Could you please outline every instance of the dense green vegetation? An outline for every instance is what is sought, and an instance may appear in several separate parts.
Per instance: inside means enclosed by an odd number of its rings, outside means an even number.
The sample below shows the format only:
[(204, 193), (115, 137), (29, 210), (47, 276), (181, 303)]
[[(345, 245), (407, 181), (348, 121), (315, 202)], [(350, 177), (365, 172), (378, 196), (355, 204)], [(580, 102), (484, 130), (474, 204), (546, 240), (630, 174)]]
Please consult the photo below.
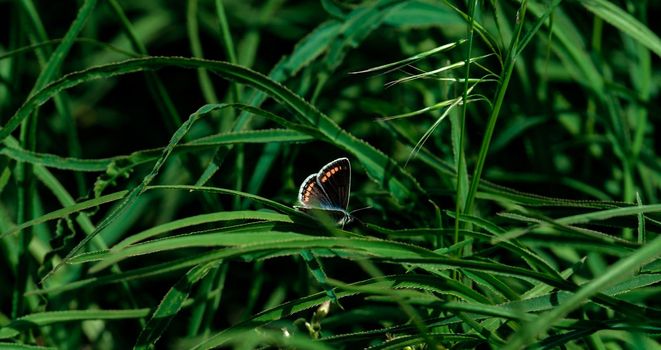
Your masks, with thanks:
[[(135, 1), (112, 0), (46, 1), (17, 0), (0, 2), (0, 284), (0, 349), (253, 348), (310, 349), (518, 349), (522, 348), (661, 349), (661, 160), (659, 148), (661, 65), (660, 24), (650, 20), (661, 15), (661, 2), (625, 0), (531, 1), (335, 0), (286, 2), (281, 0)], [(353, 167), (349, 210), (361, 209), (353, 223), (340, 228), (323, 215), (311, 217), (294, 208), (301, 181), (338, 157), (348, 157)]]

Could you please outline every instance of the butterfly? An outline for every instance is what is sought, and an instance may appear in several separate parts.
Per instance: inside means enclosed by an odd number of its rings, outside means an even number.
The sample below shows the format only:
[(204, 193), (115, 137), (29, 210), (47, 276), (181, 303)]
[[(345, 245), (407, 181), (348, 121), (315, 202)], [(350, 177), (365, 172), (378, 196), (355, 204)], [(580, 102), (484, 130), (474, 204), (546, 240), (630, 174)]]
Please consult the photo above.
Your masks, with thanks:
[(315, 214), (315, 211), (320, 211), (331, 217), (341, 227), (353, 221), (353, 216), (347, 210), (349, 201), (351, 181), (351, 166), (348, 158), (345, 157), (334, 160), (327, 164), (317, 173), (313, 173), (306, 178), (301, 185), (299, 190), (298, 199), (300, 206), (295, 206), (295, 208), (308, 213)]

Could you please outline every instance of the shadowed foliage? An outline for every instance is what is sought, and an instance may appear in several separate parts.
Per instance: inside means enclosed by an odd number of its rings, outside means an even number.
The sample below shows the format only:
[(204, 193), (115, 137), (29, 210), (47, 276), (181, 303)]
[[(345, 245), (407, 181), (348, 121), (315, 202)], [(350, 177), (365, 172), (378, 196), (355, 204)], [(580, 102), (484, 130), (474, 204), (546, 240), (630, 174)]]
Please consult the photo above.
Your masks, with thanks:
[[(658, 138), (661, 41), (655, 17), (661, 13), (661, 4), (651, 1), (603, 0), (567, 1), (472, 1), (399, 0), (241, 1), (235, 0), (43, 2), (17, 0), (0, 3), (0, 268), (0, 349), (180, 349), (510, 349), (535, 348), (598, 349), (661, 349), (661, 162)], [(339, 226), (322, 210), (296, 210), (300, 183), (328, 163), (344, 156), (352, 163), (349, 209), (355, 221)]]

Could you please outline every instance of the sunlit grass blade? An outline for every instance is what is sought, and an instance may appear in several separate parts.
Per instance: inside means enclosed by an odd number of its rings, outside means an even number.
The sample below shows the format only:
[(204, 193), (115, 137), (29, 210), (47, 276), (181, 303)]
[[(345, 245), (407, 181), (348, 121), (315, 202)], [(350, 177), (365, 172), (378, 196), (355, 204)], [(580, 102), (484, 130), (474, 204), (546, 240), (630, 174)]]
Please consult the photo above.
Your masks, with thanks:
[(588, 298), (600, 292), (625, 277), (630, 275), (646, 262), (652, 259), (661, 256), (661, 236), (657, 238), (628, 257), (620, 260), (612, 266), (602, 275), (595, 278), (583, 286), (573, 295), (555, 308), (542, 315), (536, 320), (524, 326), (511, 337), (506, 347), (508, 349), (515, 349), (528, 344), (537, 336), (544, 333), (556, 322), (572, 310), (576, 308)]
[[(432, 78), (436, 76), (451, 70), (457, 69), (465, 66), (466, 62), (464, 60), (459, 62), (453, 63), (430, 71), (422, 72), (418, 74), (414, 74), (406, 77), (395, 80), (386, 84), (387, 87), (390, 87), (394, 85), (411, 81), (418, 79)], [(469, 58), (471, 63), (485, 58), (491, 55), (485, 55), (483, 56)]]
[[(274, 98), (286, 104), (313, 127), (317, 128), (329, 141), (351, 153), (364, 165), (370, 176), (376, 179), (378, 183), (386, 187), (395, 198), (405, 203), (413, 198), (412, 192), (421, 191), (415, 180), (392, 160), (380, 151), (346, 132), (330, 119), (304, 100), (279, 84), (258, 73), (242, 67), (220, 62), (195, 59), (160, 57), (149, 57), (130, 60), (93, 68), (66, 76), (38, 92), (21, 107), (0, 131), (0, 141), (4, 140), (33, 109), (44, 103), (56, 93), (88, 81), (141, 71), (170, 67), (193, 68), (205, 68), (241, 83), (248, 84), (267, 92)], [(193, 118), (183, 125), (173, 137), (172, 142), (179, 139), (195, 118)], [(205, 113), (201, 109), (198, 113)]]
[(621, 31), (629, 35), (637, 41), (652, 51), (661, 58), (661, 38), (649, 28), (627, 12), (611, 2), (603, 0), (589, 0), (581, 3), (585, 8), (614, 26)]
[[(133, 166), (157, 160), (164, 148), (135, 151), (128, 155), (117, 156), (103, 159), (83, 159), (33, 152), (12, 146), (0, 149), (0, 153), (12, 159), (37, 165), (41, 165), (50, 168), (86, 172), (104, 171), (113, 163), (125, 163)], [(267, 129), (224, 133), (206, 136), (179, 145), (173, 150), (173, 154), (184, 152), (194, 152), (213, 149), (220, 145), (251, 143), (300, 143), (313, 140), (313, 137), (294, 130), (280, 129)]]
[(0, 339), (5, 339), (17, 336), (22, 331), (31, 327), (39, 327), (61, 322), (72, 322), (84, 320), (113, 320), (132, 319), (144, 317), (149, 314), (150, 309), (146, 308), (145, 309), (125, 310), (81, 310), (63, 311), (34, 313), (22, 317), (1, 328), (0, 329)]
[(208, 223), (213, 223), (221, 221), (240, 220), (252, 220), (276, 222), (283, 222), (292, 223), (291, 218), (287, 215), (264, 211), (224, 211), (224, 212), (204, 214), (188, 217), (163, 224), (132, 235), (114, 245), (111, 250), (118, 251), (126, 247), (162, 234), (168, 232), (187, 227)]
[(374, 67), (359, 71), (351, 72), (351, 74), (356, 74), (371, 73), (386, 70), (385, 74), (386, 73), (425, 58), (432, 55), (448, 50), (452, 49), (459, 45), (463, 44), (466, 41), (463, 39), (456, 42), (451, 43), (443, 45), (433, 49), (423, 52), (417, 54), (407, 58), (398, 61), (375, 67)]
[[(658, 348), (661, 325), (658, 298), (661, 288), (661, 165), (657, 137), (661, 40), (655, 31), (661, 8), (651, 1), (432, 1), (428, 0), (318, 1), (237, 1), (139, 2), (82, 0), (71, 6), (25, 0), (2, 3), (6, 19), (0, 47), (0, 240), (0, 295), (9, 301), (0, 313), (0, 349), (155, 348), (406, 349), (557, 348), (575, 349)], [(345, 226), (295, 208), (301, 181), (334, 158), (351, 159), (351, 179), (319, 181), (311, 198), (320, 211), (346, 207), (356, 219)]]

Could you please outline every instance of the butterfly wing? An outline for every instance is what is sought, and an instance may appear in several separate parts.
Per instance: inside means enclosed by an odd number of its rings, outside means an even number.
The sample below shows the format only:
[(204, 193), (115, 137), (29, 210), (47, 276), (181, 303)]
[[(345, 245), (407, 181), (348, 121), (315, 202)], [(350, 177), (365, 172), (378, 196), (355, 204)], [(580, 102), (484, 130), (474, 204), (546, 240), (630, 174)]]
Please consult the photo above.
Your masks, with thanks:
[(330, 200), (330, 206), (322, 206), (322, 208), (329, 209), (340, 209), (346, 211), (349, 201), (351, 181), (351, 166), (348, 158), (339, 158), (329, 163), (322, 168), (316, 176), (316, 180), (318, 184), (322, 189), (326, 196), (324, 196)]
[(298, 200), (302, 207), (298, 209), (309, 208), (323, 208), (332, 206), (332, 201), (326, 194), (321, 186), (317, 182), (317, 174), (315, 173), (308, 176), (303, 182), (299, 190)]

